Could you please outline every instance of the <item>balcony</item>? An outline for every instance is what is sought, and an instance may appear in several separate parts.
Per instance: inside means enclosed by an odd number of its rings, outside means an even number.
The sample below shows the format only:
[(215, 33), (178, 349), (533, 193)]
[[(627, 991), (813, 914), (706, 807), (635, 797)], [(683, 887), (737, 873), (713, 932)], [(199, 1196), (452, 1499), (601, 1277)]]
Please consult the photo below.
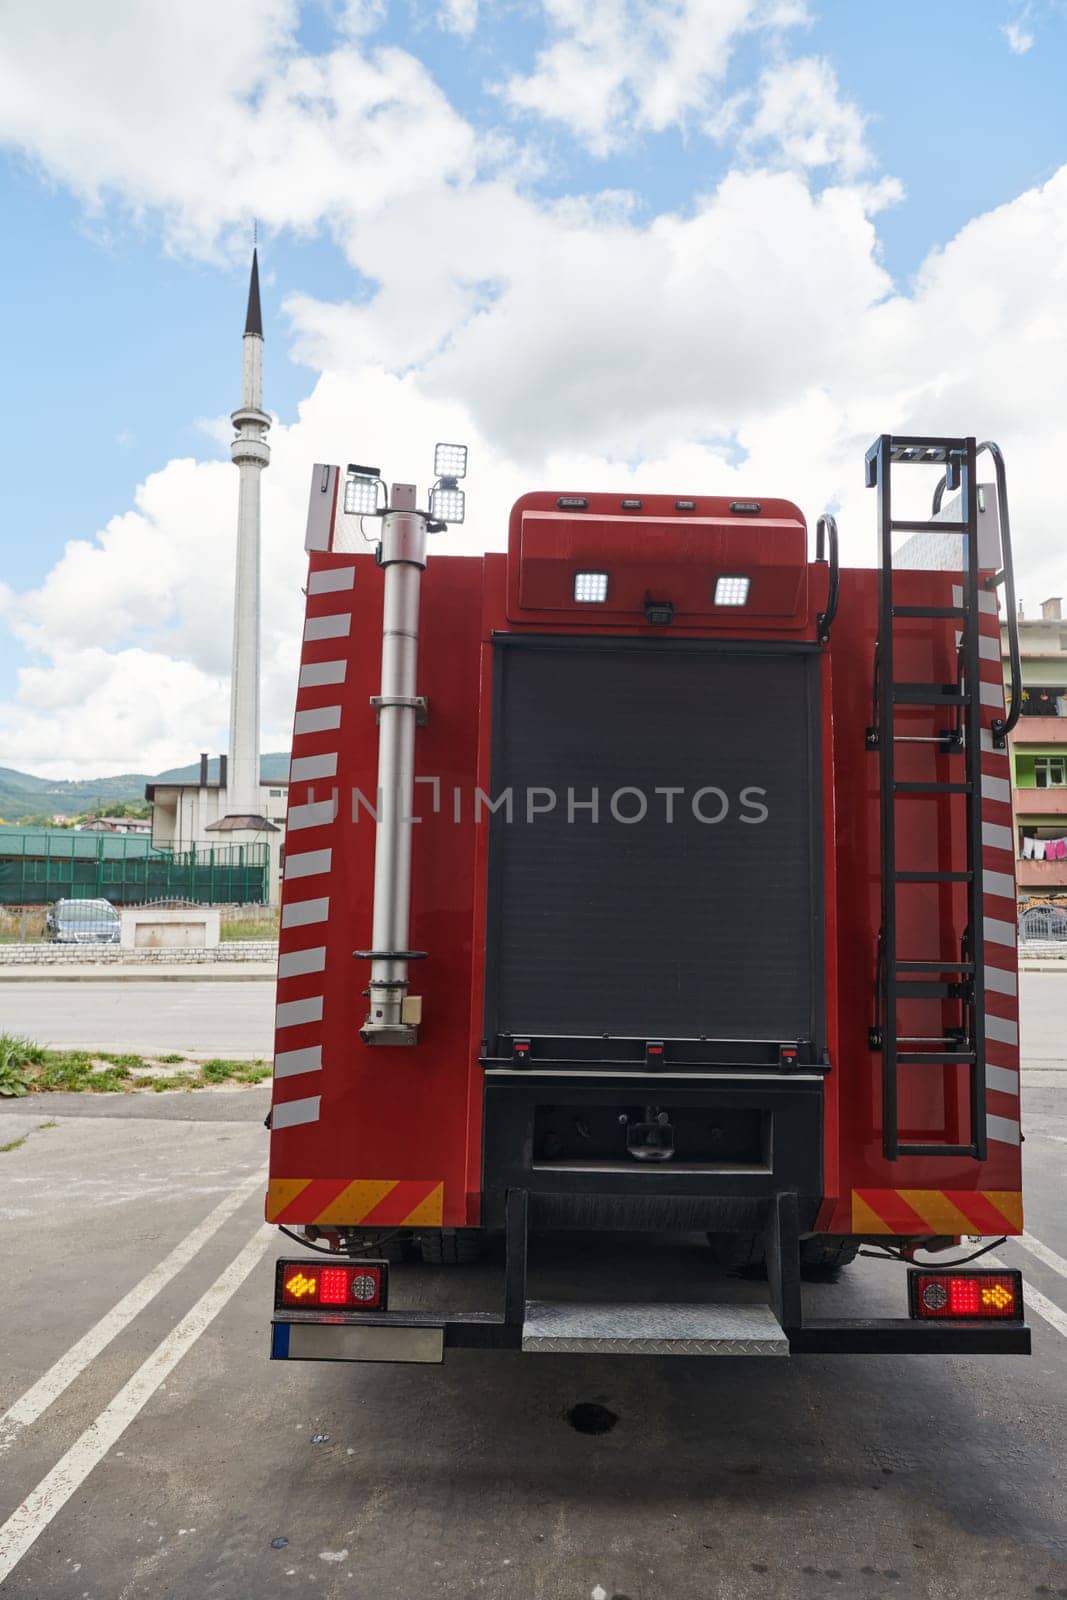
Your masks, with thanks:
[[(1017, 788), (1013, 789), (1013, 801), (1016, 818), (1020, 820), (1036, 817), (1064, 818), (1067, 822), (1067, 786), (1039, 788), (1035, 787)], [(1067, 837), (1067, 825), (1063, 831)]]
[(1067, 717), (1051, 716), (1030, 716), (1022, 715), (1011, 737), (1011, 742), (1014, 748), (1030, 745), (1040, 746), (1067, 745)]
[(1067, 889), (1067, 857), (1063, 860), (1051, 861), (1019, 859), (1016, 863), (1017, 884), (1020, 889)]

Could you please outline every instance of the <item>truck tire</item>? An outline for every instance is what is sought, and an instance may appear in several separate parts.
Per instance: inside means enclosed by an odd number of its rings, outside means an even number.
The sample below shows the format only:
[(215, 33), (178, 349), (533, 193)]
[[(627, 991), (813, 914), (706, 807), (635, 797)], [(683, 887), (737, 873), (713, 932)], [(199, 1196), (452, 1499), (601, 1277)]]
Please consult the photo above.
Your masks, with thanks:
[[(856, 1238), (825, 1235), (813, 1235), (800, 1240), (799, 1248), (801, 1277), (820, 1276), (835, 1272), (855, 1260), (862, 1241)], [(708, 1233), (708, 1241), (717, 1264), (731, 1272), (753, 1275), (765, 1271), (764, 1239), (757, 1233)]]
[(420, 1240), (422, 1261), (430, 1265), (472, 1265), (479, 1260), (482, 1252), (482, 1234), (476, 1230), (444, 1229), (422, 1234)]
[(857, 1255), (862, 1241), (856, 1238), (827, 1235), (813, 1235), (800, 1241), (800, 1259), (802, 1274), (832, 1272), (852, 1263)]
[(763, 1237), (755, 1232), (731, 1233), (709, 1233), (707, 1239), (714, 1259), (718, 1265), (729, 1272), (757, 1274), (765, 1269)]

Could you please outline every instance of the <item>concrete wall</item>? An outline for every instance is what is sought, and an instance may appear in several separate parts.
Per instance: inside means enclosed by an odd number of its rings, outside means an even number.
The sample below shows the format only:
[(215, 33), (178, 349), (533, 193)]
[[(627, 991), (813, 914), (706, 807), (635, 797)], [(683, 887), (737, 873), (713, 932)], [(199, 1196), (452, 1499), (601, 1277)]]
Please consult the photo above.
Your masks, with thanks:
[(248, 962), (276, 962), (278, 945), (275, 940), (226, 941), (216, 948), (126, 949), (113, 945), (59, 945), (51, 943), (0, 945), (0, 967), (76, 966), (93, 965), (118, 967), (233, 964)]
[(165, 907), (148, 905), (139, 907), (124, 907), (120, 909), (121, 927), (120, 945), (124, 949), (164, 949), (170, 951), (191, 948), (216, 949), (220, 942), (220, 912), (215, 907)]

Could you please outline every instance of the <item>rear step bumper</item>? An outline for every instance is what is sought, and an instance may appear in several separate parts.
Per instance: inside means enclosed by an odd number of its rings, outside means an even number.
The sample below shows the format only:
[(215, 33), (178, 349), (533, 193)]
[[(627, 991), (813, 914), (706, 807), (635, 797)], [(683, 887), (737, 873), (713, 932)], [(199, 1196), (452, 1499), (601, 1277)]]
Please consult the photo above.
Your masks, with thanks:
[[(1029, 1355), (1031, 1329), (1024, 1323), (942, 1323), (895, 1319), (816, 1320), (786, 1334), (767, 1312), (771, 1327), (753, 1325), (736, 1337), (724, 1337), (720, 1313), (739, 1309), (716, 1306), (589, 1307), (532, 1303), (525, 1322), (511, 1326), (498, 1314), (481, 1314), (445, 1319), (438, 1315), (418, 1319), (414, 1313), (364, 1313), (331, 1322), (289, 1319), (278, 1313), (272, 1326), (271, 1359), (440, 1364), (447, 1349), (520, 1350), (530, 1353), (669, 1354), (689, 1356), (851, 1354)], [(695, 1331), (694, 1311), (706, 1316), (703, 1332)], [(656, 1336), (647, 1333), (654, 1314)], [(631, 1316), (639, 1310), (648, 1321)], [(624, 1312), (612, 1323), (611, 1313)]]
[(1031, 1329), (1023, 1322), (976, 1322), (900, 1319), (804, 1319), (800, 1293), (797, 1197), (793, 1192), (774, 1195), (765, 1219), (769, 1304), (669, 1304), (657, 1301), (622, 1305), (529, 1301), (527, 1295), (528, 1192), (514, 1189), (507, 1196), (504, 1310), (460, 1312), (274, 1310), (270, 1358), (440, 1364), (447, 1349), (518, 1350), (537, 1353), (673, 1354), (701, 1356), (815, 1354), (1029, 1354)]

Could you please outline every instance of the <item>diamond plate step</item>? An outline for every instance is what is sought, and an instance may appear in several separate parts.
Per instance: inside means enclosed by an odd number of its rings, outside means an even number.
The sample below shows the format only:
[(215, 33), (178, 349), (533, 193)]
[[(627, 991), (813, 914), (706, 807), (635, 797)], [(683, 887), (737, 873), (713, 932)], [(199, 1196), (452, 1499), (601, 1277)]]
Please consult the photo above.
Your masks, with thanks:
[(526, 1306), (521, 1348), (528, 1352), (565, 1353), (716, 1355), (789, 1355), (788, 1338), (767, 1305), (715, 1304), (529, 1302)]

